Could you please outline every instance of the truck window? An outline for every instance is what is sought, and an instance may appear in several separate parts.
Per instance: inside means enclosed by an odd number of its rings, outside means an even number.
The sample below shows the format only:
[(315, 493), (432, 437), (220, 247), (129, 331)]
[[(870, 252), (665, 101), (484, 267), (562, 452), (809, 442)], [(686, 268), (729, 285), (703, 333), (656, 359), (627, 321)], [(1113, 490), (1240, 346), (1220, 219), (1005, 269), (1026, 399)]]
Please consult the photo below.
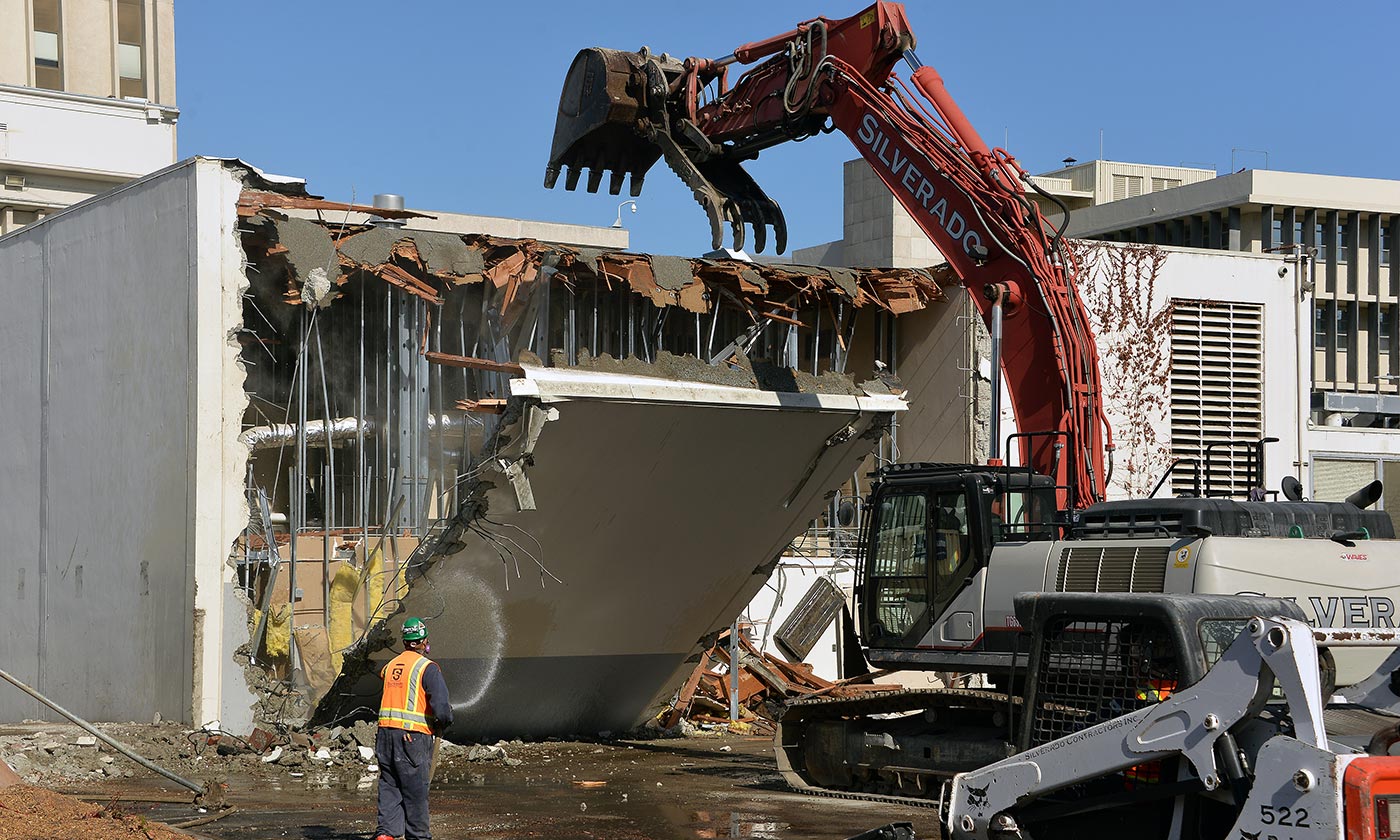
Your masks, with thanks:
[(929, 531), (928, 498), (922, 493), (886, 494), (879, 502), (868, 566), (870, 596), (866, 631), (869, 645), (892, 647), (915, 643), (928, 626), (928, 539)]

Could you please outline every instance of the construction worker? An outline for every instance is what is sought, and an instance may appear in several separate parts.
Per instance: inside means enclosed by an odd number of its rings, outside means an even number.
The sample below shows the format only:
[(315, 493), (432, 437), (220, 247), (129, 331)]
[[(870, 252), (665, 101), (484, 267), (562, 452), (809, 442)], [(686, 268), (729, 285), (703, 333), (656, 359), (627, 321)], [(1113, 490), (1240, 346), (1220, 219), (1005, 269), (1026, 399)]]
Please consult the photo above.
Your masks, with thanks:
[(439, 666), (426, 657), (429, 650), (426, 624), (418, 618), (408, 618), (401, 629), (405, 651), (385, 665), (381, 672), (384, 683), (375, 749), (379, 770), (377, 840), (390, 840), (402, 836), (409, 840), (430, 840), (428, 798), (435, 734), (450, 726), (453, 716), (446, 685)]

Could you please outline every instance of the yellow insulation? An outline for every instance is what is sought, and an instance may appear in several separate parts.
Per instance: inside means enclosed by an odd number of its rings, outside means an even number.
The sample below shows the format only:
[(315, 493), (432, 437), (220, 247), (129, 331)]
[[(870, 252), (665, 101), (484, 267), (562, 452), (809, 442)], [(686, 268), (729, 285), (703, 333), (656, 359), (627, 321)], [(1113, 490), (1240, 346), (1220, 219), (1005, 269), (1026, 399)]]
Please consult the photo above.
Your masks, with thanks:
[[(290, 655), (290, 605), (284, 604), (272, 609), (269, 613), (263, 641), (264, 649), (269, 657), (286, 657)], [(250, 630), (256, 627), (261, 618), (261, 610), (253, 609)]]
[(371, 550), (365, 570), (365, 589), (369, 606), (373, 611), (368, 617), (367, 626), (371, 626), (391, 615), (397, 606), (397, 600), (406, 592), (405, 569), (401, 568), (396, 571), (391, 584), (389, 580), (389, 572), (385, 567), (382, 549), (376, 548)]
[(330, 583), (330, 612), (329, 645), (332, 668), (337, 673), (341, 670), (344, 649), (350, 646), (356, 636), (353, 615), (353, 607), (360, 584), (360, 571), (348, 563), (342, 563)]

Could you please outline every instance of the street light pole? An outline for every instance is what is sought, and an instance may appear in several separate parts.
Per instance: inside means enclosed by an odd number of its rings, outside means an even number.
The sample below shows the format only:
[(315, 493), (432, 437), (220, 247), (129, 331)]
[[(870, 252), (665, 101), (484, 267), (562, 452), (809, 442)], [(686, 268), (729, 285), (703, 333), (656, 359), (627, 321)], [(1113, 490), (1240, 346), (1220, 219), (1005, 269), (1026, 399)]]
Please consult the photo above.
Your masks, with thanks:
[(637, 202), (634, 200), (625, 200), (618, 205), (616, 218), (611, 227), (617, 229), (623, 228), (622, 219), (622, 207), (631, 205), (631, 213), (637, 213)]

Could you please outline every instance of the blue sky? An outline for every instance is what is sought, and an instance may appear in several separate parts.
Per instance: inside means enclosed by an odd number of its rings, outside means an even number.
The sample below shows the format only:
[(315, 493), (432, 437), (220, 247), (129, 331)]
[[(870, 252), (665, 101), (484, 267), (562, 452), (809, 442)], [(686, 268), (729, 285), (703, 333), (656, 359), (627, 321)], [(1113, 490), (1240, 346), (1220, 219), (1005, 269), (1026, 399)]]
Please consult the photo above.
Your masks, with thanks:
[[(865, 7), (849, 0), (678, 3), (564, 2), (249, 0), (235, 4), (181, 0), (175, 10), (180, 155), (237, 155), (269, 171), (306, 178), (313, 193), (365, 202), (376, 192), (403, 192), (412, 207), (599, 225), (612, 224), (621, 197), (543, 189), (542, 180), (563, 76), (578, 48), (600, 46), (715, 57), (819, 15), (846, 17)], [(1400, 4), (1368, 0), (1343, 4), (1214, 2), (1140, 3), (1120, 2), (908, 2), (921, 60), (935, 68), (989, 144), (1006, 145), (1031, 173), (1057, 168), (1061, 158), (1094, 159), (1102, 148), (1107, 159), (1217, 168), (1267, 168), (1398, 179), (1395, 34), (1400, 28)], [(836, 134), (769, 150), (748, 169), (786, 211), (792, 248), (841, 237), (840, 163), (857, 155), (849, 141)], [(677, 179), (660, 163), (650, 171), (637, 213), (623, 215), (635, 250), (696, 256), (709, 248), (708, 222)]]

